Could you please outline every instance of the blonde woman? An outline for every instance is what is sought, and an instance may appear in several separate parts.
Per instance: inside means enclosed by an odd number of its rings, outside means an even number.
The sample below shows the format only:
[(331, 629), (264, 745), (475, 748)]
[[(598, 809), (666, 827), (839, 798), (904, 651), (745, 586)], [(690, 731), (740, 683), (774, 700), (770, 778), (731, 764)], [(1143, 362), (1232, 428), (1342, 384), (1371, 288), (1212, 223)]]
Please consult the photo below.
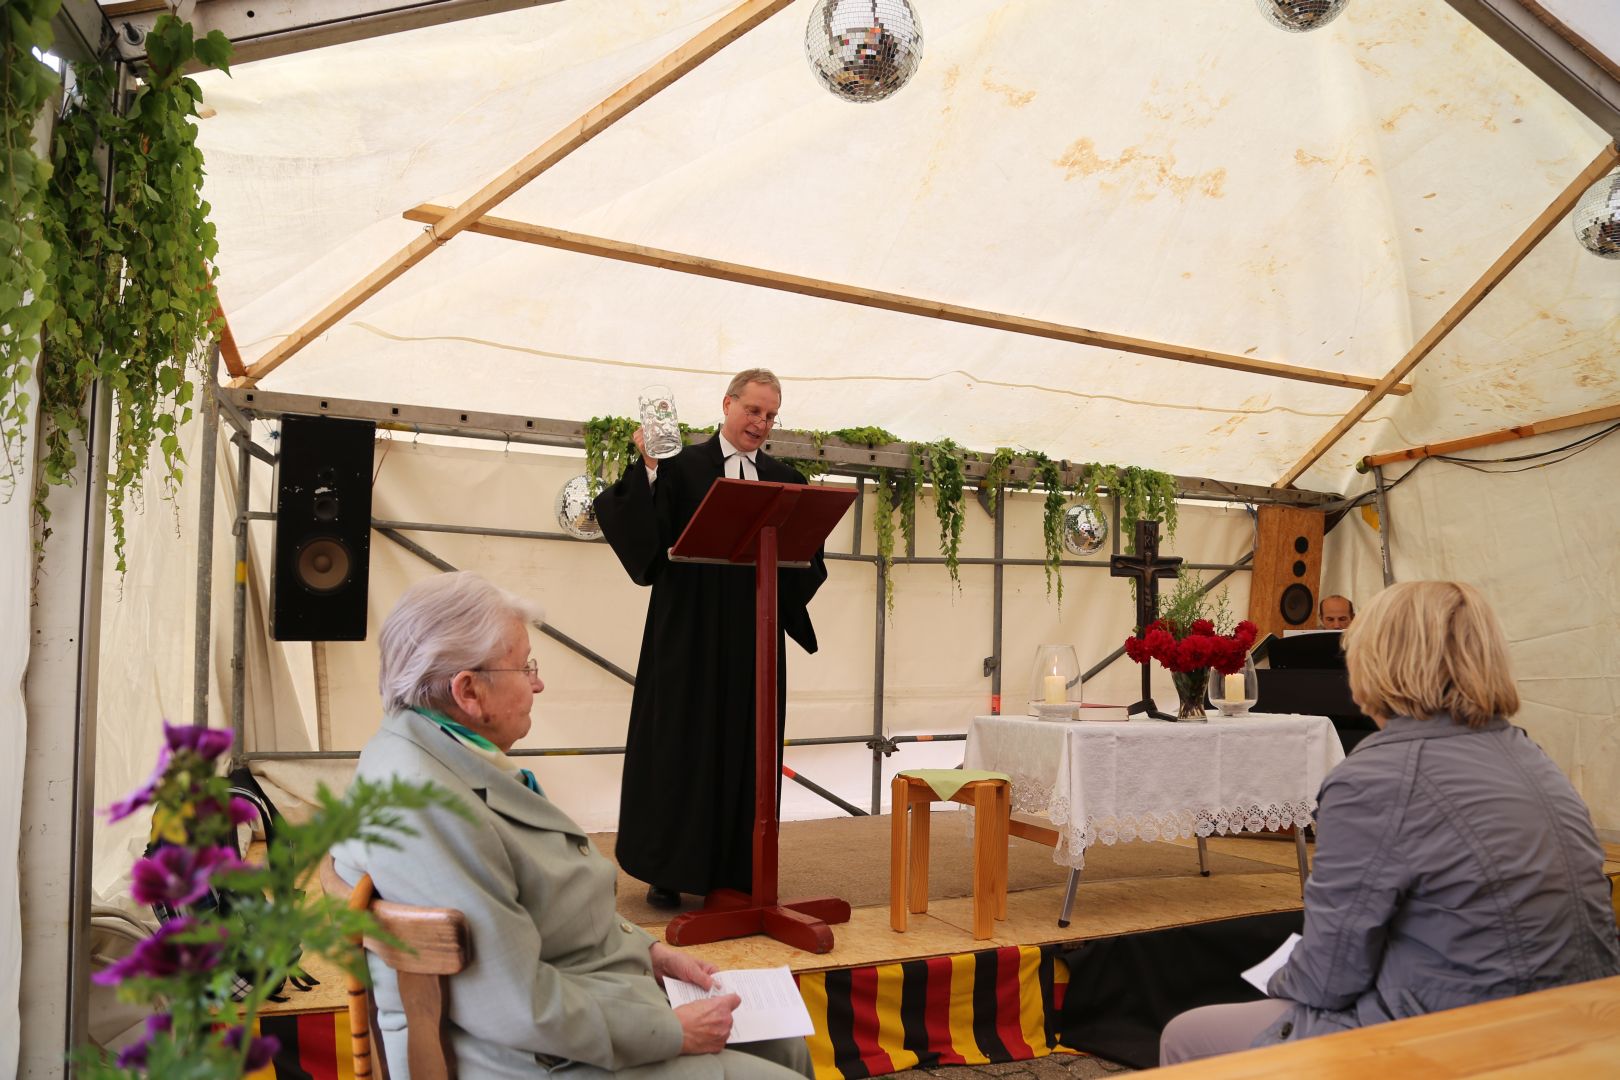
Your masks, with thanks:
[(1172, 1019), (1161, 1039), (1161, 1065), (1344, 1030), (1620, 973), (1620, 952), (1599, 843), (1588, 810), (1560, 769), (1509, 718), (1520, 708), (1501, 628), (1479, 592), (1467, 584), (1435, 581), (1394, 584), (1369, 603), (1345, 634), (1351, 694), (1380, 729), (1327, 777), (1319, 797), (1316, 856), (1304, 901), (1304, 935), (1259, 1002), (1193, 1009)]

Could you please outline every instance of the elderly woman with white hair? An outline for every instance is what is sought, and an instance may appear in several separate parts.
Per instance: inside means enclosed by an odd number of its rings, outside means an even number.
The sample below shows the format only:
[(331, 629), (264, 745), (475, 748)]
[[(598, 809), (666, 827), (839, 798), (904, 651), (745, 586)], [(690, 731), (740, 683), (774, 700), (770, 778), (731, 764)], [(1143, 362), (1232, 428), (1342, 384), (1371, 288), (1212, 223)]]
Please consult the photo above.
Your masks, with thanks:
[(1509, 719), (1520, 707), (1501, 628), (1479, 591), (1464, 583), (1429, 581), (1395, 584), (1377, 596), (1346, 630), (1347, 663), (1353, 698), (1380, 728), (1326, 778), (1318, 801), (1316, 858), (1305, 894), (1303, 935), (1259, 1002), (1201, 1007), (1174, 1017), (1161, 1036), (1161, 1065), (1340, 1031), (1617, 974), (1620, 952), (1600, 846), (1588, 809), (1561, 770)]
[[(386, 716), (360, 757), (356, 776), (432, 783), (460, 798), (467, 815), (436, 807), (403, 815), (414, 832), (396, 847), (350, 844), (334, 854), (338, 873), (351, 882), (369, 872), (379, 896), (404, 903), (457, 909), (466, 916), (472, 940), (470, 964), (452, 980), (447, 1024), (461, 1076), (467, 1078), (590, 1077), (753, 1078), (779, 1080), (813, 1075), (804, 1041), (794, 1038), (725, 1048), (737, 997), (725, 994), (673, 1009), (660, 986), (666, 975), (709, 988), (714, 967), (671, 948), (617, 915), (614, 904), (615, 866), (594, 849), (582, 829), (548, 799), (531, 771), (519, 768), (506, 754), (529, 730), (532, 701), (542, 689), (527, 627), (539, 614), (530, 605), (471, 573), (453, 573), (408, 588), (382, 627), (380, 684)], [(371, 964), (380, 1027), (393, 1077), (407, 1080), (403, 1010), (394, 973), (373, 958)]]

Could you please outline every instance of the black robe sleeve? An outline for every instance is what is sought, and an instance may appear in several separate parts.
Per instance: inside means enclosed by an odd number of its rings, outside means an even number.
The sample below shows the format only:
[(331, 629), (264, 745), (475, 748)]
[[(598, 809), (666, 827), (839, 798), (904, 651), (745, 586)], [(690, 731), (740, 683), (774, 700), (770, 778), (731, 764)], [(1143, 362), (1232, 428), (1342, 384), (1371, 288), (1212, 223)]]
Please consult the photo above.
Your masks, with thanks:
[(668, 563), (667, 552), (674, 540), (668, 498), (659, 496), (668, 494), (668, 484), (649, 485), (645, 465), (638, 460), (628, 468), (616, 483), (602, 491), (593, 502), (595, 513), (604, 535), (631, 579), (638, 585), (651, 586)]

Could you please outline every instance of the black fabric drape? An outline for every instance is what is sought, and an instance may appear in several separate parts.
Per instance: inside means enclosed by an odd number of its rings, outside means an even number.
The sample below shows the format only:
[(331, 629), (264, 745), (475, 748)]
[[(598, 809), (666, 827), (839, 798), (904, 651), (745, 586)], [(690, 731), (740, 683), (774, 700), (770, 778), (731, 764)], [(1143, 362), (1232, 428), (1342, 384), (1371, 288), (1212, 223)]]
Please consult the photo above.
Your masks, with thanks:
[(1157, 1067), (1159, 1039), (1165, 1025), (1181, 1011), (1206, 1005), (1260, 1000), (1264, 995), (1242, 979), (1240, 973), (1269, 956), (1290, 934), (1302, 931), (1303, 919), (1300, 911), (1253, 916), (1089, 941), (1063, 957), (1071, 972), (1060, 1023), (1064, 1045), (1140, 1069)]
[[(718, 887), (750, 890), (754, 804), (754, 572), (752, 568), (671, 563), (666, 555), (724, 468), (717, 436), (662, 462), (652, 487), (640, 461), (594, 501), (604, 534), (633, 581), (652, 588), (638, 665), (627, 738), (616, 855), (625, 871), (654, 885), (700, 895)], [(786, 680), (784, 637), (791, 637), (809, 653), (818, 647), (806, 606), (828, 574), (819, 550), (811, 568), (779, 570), (778, 715), (785, 718)], [(801, 474), (760, 451), (754, 460), (760, 481), (804, 483)]]

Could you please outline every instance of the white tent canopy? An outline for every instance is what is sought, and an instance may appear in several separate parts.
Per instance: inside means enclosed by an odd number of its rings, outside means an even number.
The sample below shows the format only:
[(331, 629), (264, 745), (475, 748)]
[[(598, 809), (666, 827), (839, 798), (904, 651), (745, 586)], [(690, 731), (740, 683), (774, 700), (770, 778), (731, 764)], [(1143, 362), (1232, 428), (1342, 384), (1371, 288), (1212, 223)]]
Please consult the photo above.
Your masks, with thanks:
[[(1361, 0), (1321, 33), (1279, 34), (1247, 2), (1147, 5), (1121, 3), (924, 4), (925, 62), (913, 82), (887, 101), (862, 108), (833, 99), (808, 72), (800, 42), (810, 4), (795, 4), (732, 44), (499, 205), (500, 217), (858, 286), (1208, 350), (1378, 379), (1414, 344), (1610, 141), (1606, 135), (1449, 8)], [(1206, 368), (711, 281), (475, 235), (461, 235), (376, 295), (262, 381), (265, 388), (577, 418), (627, 412), (640, 384), (664, 380), (705, 419), (716, 377), (758, 363), (785, 378), (790, 426), (823, 429), (877, 423), (909, 439), (950, 436), (971, 447), (1026, 446), (1075, 460), (1112, 460), (1260, 484), (1278, 480), (1359, 397), (1359, 391)], [(221, 254), (223, 304), (249, 364), (424, 229), (400, 215), (420, 203), (456, 204), (731, 7), (713, 1), (660, 5), (564, 3), (256, 63), (203, 81), (213, 116), (201, 125)], [(1589, 407), (1611, 377), (1620, 278), (1561, 234), (1538, 247), (1413, 376), (1418, 394), (1381, 405), (1302, 479), (1303, 486), (1342, 491), (1354, 480), (1346, 466), (1369, 450), (1452, 437)]]

